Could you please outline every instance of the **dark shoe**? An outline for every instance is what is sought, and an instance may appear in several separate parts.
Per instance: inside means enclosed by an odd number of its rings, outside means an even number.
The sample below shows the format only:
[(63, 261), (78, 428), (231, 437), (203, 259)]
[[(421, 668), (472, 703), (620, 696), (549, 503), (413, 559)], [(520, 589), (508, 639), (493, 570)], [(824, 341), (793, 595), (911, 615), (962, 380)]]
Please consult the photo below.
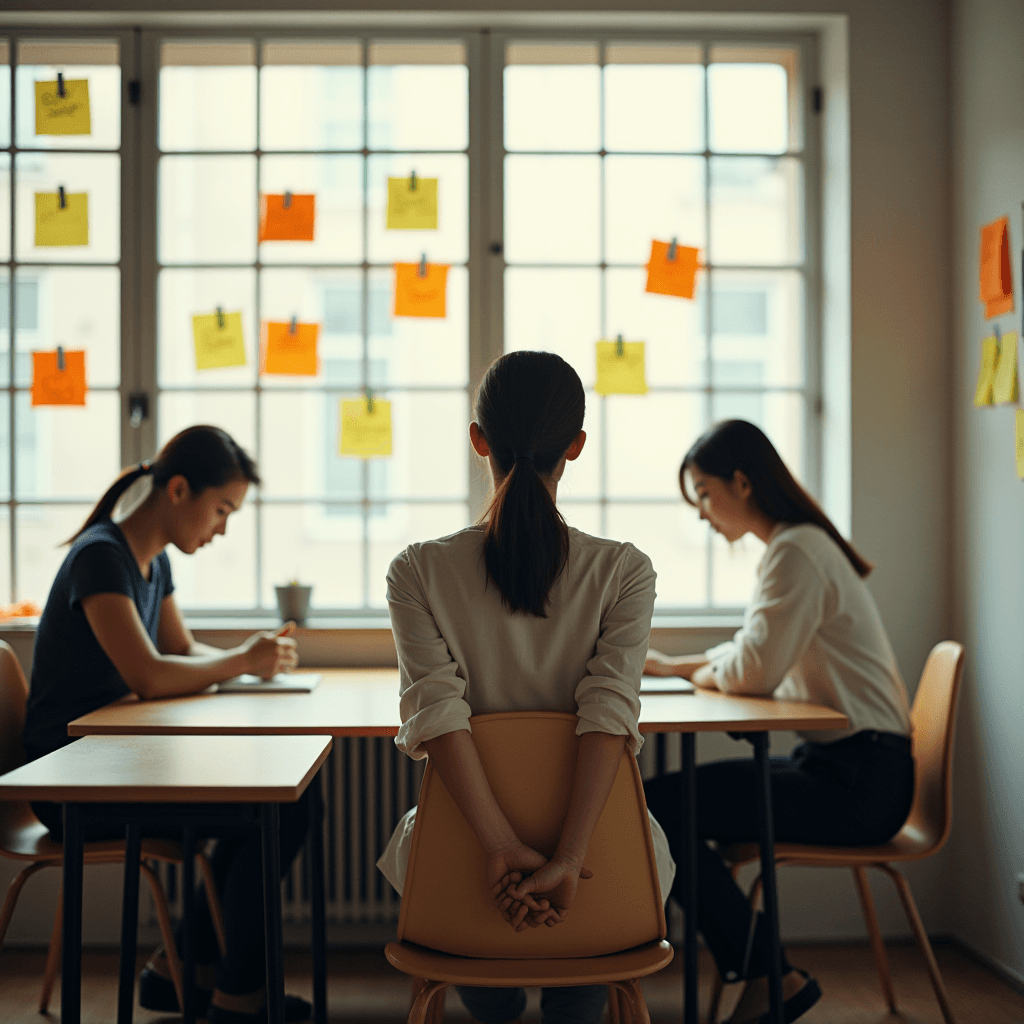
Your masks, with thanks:
[[(177, 995), (173, 982), (147, 966), (142, 971), (139, 978), (139, 1005), (146, 1009), (168, 1013), (180, 1012)], [(212, 995), (212, 989), (196, 988), (196, 1004), (197, 1016), (204, 1016)]]
[[(791, 1024), (811, 1009), (820, 999), (822, 994), (819, 984), (803, 970), (795, 968), (806, 980), (801, 989), (783, 1003), (783, 1013), (786, 1024)], [(758, 1020), (758, 1024), (772, 1024), (772, 1016), (769, 1012), (762, 1015)]]
[[(206, 1011), (207, 1024), (262, 1024), (267, 1018), (267, 1013), (265, 1008), (254, 1014), (241, 1013), (221, 1008), (211, 1004)], [(285, 1021), (289, 1024), (297, 1024), (311, 1019), (313, 1009), (310, 1003), (298, 996), (285, 994)]]

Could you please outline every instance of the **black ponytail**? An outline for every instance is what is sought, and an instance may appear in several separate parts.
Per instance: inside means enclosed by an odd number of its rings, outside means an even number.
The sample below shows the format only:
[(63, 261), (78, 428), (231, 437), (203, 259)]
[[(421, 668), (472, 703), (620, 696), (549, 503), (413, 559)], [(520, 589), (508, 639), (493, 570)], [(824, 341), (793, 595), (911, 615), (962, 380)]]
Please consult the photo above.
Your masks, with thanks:
[(132, 484), (147, 474), (152, 474), (154, 488), (163, 488), (173, 476), (181, 475), (185, 478), (194, 497), (210, 487), (217, 487), (240, 478), (259, 486), (260, 480), (254, 461), (226, 432), (218, 427), (199, 425), (185, 429), (168, 441), (155, 460), (125, 469), (100, 499), (81, 527), (66, 543), (71, 543), (93, 525), (110, 518), (119, 500)]
[(485, 517), (487, 524), (484, 553), (488, 578), (496, 585), (508, 610), (544, 618), (550, 589), (564, 568), (569, 554), (569, 530), (542, 478), (551, 474), (584, 425), (585, 399), (582, 383), (573, 368), (556, 354), (520, 350), (500, 357), (488, 370), (478, 392), (475, 419), (502, 476)]

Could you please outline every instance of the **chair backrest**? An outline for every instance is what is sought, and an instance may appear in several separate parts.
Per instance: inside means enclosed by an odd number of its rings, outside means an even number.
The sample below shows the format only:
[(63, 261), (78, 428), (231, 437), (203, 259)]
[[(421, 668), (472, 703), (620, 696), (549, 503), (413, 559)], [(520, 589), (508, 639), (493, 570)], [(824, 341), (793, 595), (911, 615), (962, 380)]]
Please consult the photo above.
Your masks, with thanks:
[[(616, 952), (665, 938), (666, 927), (641, 779), (633, 754), (627, 751), (622, 758), (611, 792), (592, 837), (585, 862), (595, 877), (581, 881), (567, 921), (554, 927), (531, 928), (516, 934), (489, 901), (484, 852), (437, 774), (428, 766), (422, 782), (398, 928), (398, 939), (450, 954), (480, 958), (558, 958), (595, 956)], [(474, 740), (494, 795), (520, 840), (547, 856), (554, 852), (571, 797), (578, 741), (576, 715), (550, 712), (484, 714), (471, 719)]]
[(952, 826), (952, 768), (954, 735), (965, 653), (961, 644), (951, 641), (942, 641), (932, 649), (924, 666), (911, 713), (913, 732), (913, 753), (916, 773), (914, 802), (904, 829), (916, 830), (933, 850), (939, 849), (947, 840)]
[(22, 736), (28, 692), (28, 685), (20, 664), (13, 650), (6, 642), (0, 641), (0, 776), (24, 764), (26, 756), (22, 744)]

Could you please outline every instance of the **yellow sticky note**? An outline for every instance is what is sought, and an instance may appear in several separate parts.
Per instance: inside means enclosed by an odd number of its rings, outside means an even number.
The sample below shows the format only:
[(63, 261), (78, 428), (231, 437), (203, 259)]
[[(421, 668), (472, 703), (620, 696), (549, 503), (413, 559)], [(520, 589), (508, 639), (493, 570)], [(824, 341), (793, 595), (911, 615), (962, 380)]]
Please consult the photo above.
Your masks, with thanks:
[(997, 339), (993, 337), (982, 340), (982, 357), (975, 394), (974, 404), (979, 407), (993, 404), (993, 387), (996, 374), (999, 351)]
[(1016, 401), (1018, 394), (1017, 367), (1017, 332), (1007, 332), (1002, 338), (998, 363), (993, 386), (993, 403), (998, 404)]
[(194, 315), (192, 319), (195, 351), (196, 368), (200, 370), (247, 365), (241, 316), (240, 312), (233, 313)]
[(65, 206), (61, 208), (59, 193), (35, 193), (36, 218), (35, 223), (35, 247), (64, 246), (84, 246), (89, 244), (88, 215), (88, 193), (65, 193)]
[(35, 81), (36, 122), (35, 120), (35, 135), (91, 135), (91, 122), (88, 80), (63, 80), (63, 98), (59, 94), (58, 81)]
[(646, 394), (648, 390), (645, 375), (645, 343), (636, 341), (632, 342), (622, 341), (622, 354), (618, 352), (619, 344), (615, 341), (597, 341), (596, 348), (597, 371), (595, 389), (601, 395), (620, 394)]
[(1024, 409), (1017, 409), (1015, 416), (1015, 441), (1016, 465), (1018, 477), (1024, 479)]
[(389, 177), (386, 222), (386, 229), (436, 230), (438, 226), (438, 178), (415, 178), (415, 189), (409, 177)]
[(366, 458), (392, 455), (392, 433), (391, 402), (374, 398), (371, 405), (365, 397), (357, 400), (342, 400), (340, 404), (340, 426), (339, 451), (341, 455)]

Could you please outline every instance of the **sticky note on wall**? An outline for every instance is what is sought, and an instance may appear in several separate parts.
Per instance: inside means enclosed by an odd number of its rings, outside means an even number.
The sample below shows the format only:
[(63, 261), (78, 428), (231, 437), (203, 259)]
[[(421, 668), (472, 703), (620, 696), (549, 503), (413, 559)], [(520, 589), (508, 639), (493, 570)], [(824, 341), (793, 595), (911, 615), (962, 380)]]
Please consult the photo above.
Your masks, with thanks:
[(982, 340), (982, 356), (974, 400), (974, 404), (979, 407), (993, 404), (993, 389), (997, 368), (999, 353), (999, 345), (995, 336)]
[(395, 292), (394, 315), (398, 317), (421, 317), (444, 318), (446, 314), (446, 289), (449, 266), (427, 263), (421, 276), (421, 263), (395, 263)]
[(315, 194), (261, 194), (259, 234), (259, 242), (278, 240), (291, 241), (313, 241), (315, 233)]
[(980, 267), (980, 299), (985, 305), (985, 318), (989, 319), (1013, 311), (1012, 276), (1009, 251), (1008, 218), (1004, 217), (981, 228)]
[(645, 375), (645, 343), (638, 341), (623, 341), (620, 348), (620, 343), (616, 341), (598, 341), (596, 345), (596, 358), (597, 362), (595, 390), (601, 395), (622, 394), (646, 394), (648, 390)]
[(673, 244), (654, 240), (652, 244), (650, 257), (647, 267), (648, 273), (645, 291), (649, 293), (666, 295), (692, 299), (694, 294), (696, 272), (698, 264), (699, 249), (676, 244), (673, 258), (668, 258)]
[(262, 374), (273, 374), (315, 376), (318, 372), (318, 345), (319, 325), (314, 323), (266, 322), (263, 326), (263, 345)]
[(85, 406), (86, 399), (85, 353), (81, 350), (63, 351), (63, 370), (60, 365), (61, 360), (57, 351), (38, 351), (32, 353), (33, 371), (31, 398), (31, 406)]
[(88, 211), (88, 193), (64, 193), (64, 206), (60, 200), (60, 192), (52, 193), (35, 193), (35, 247), (84, 246), (89, 244)]
[(1016, 401), (1018, 396), (1017, 347), (1017, 332), (1008, 332), (1001, 337), (999, 358), (993, 385), (993, 402), (997, 405)]
[(196, 366), (197, 370), (203, 370), (246, 365), (246, 359), (243, 330), (240, 312), (196, 315), (192, 317)]
[(58, 81), (35, 81), (35, 135), (91, 135), (91, 119), (88, 80), (63, 80), (63, 97)]
[(438, 199), (439, 191), (437, 178), (416, 178), (414, 183), (412, 177), (388, 177), (388, 196), (386, 216), (386, 229), (391, 230), (436, 230), (438, 226)]
[(340, 404), (340, 428), (339, 449), (340, 455), (366, 458), (391, 456), (392, 452), (392, 434), (391, 401), (363, 398), (354, 400), (342, 400)]

